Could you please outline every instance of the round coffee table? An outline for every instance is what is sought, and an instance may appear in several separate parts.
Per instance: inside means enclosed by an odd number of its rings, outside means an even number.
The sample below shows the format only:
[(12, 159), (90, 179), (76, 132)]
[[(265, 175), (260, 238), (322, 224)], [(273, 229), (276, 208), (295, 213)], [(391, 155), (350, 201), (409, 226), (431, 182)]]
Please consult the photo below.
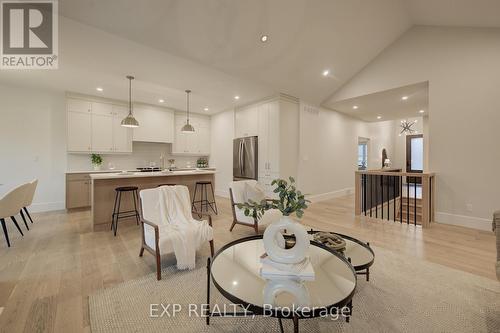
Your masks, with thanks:
[[(342, 255), (349, 260), (358, 275), (366, 275), (366, 281), (369, 281), (370, 269), (374, 262), (375, 256), (374, 252), (371, 248), (369, 242), (365, 243), (357, 239), (350, 236), (338, 233), (331, 232), (343, 238), (346, 243), (346, 247)], [(312, 230), (312, 229), (308, 233), (313, 234), (321, 231)]]
[[(341, 311), (348, 321), (352, 311), (352, 299), (357, 283), (356, 272), (347, 259), (340, 254), (319, 243), (312, 242), (307, 252), (315, 272), (315, 277), (314, 281), (309, 281), (286, 278), (267, 280), (260, 276), (260, 257), (265, 251), (261, 235), (257, 235), (240, 239), (227, 244), (216, 253), (212, 260), (208, 259), (207, 272), (207, 304), (210, 304), (210, 280), (223, 296), (234, 304), (240, 305), (245, 312), (231, 313), (230, 316), (247, 315), (262, 315), (278, 318), (282, 329), (281, 319), (293, 319), (294, 331), (298, 333), (298, 323), (299, 319), (318, 317), (326, 314), (337, 314)], [(210, 317), (222, 315), (210, 312), (210, 305), (206, 320), (208, 326)], [(272, 299), (272, 304), (266, 302)]]

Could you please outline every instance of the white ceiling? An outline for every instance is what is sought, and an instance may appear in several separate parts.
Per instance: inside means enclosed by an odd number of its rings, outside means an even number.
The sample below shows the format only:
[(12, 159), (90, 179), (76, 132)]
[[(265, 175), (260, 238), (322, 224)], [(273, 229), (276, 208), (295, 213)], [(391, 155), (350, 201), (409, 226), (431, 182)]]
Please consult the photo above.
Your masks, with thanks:
[(419, 25), (455, 26), (468, 27), (500, 27), (500, 0), (404, 0), (407, 4), (410, 15), (414, 24)]
[[(20, 85), (44, 86), (51, 89), (66, 90), (118, 99), (127, 99), (127, 74), (135, 75), (137, 79), (134, 83), (134, 100), (185, 110), (185, 89), (192, 89), (192, 111), (204, 113), (203, 108), (209, 107), (209, 114), (252, 102), (282, 92), (315, 104), (321, 104), (384, 49), (415, 24), (500, 26), (500, 19), (494, 15), (500, 1), (484, 0), (267, 0), (143, 0), (64, 0), (59, 2), (60, 20), (59, 36), (60, 69), (52, 71), (1, 71), (0, 82), (13, 82)], [(259, 42), (262, 34), (270, 35), (267, 43)], [(331, 72), (326, 78), (320, 74), (327, 68)], [(95, 92), (97, 85), (105, 88), (103, 93)], [(164, 104), (157, 103), (159, 98), (166, 99)], [(234, 101), (235, 94), (241, 96), (240, 100)]]
[[(340, 101), (326, 105), (329, 108), (359, 119), (370, 122), (401, 119), (424, 116), (428, 114), (428, 82), (424, 82), (415, 84), (388, 90), (353, 98)], [(405, 100), (401, 99), (404, 95), (408, 98)], [(419, 113), (420, 110), (424, 110), (424, 113)], [(352, 108), (355, 106), (359, 107), (356, 109)], [(378, 119), (379, 115), (382, 118)]]

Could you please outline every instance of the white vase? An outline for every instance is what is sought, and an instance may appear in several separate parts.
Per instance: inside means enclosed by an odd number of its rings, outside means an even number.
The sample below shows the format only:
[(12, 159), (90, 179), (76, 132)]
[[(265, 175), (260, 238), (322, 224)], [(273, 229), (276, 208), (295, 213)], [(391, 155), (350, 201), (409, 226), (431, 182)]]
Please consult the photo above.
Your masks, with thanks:
[[(309, 237), (305, 228), (297, 222), (288, 216), (282, 216), (280, 219), (275, 221), (268, 226), (265, 231), (263, 237), (264, 247), (269, 258), (274, 262), (288, 264), (295, 264), (301, 262), (305, 259), (310, 243)], [(282, 234), (284, 230), (291, 234), (295, 234), (295, 245), (289, 249), (285, 249), (284, 243), (284, 238)]]
[(93, 167), (95, 172), (96, 171), (100, 171), (101, 169), (101, 165), (94, 164)]

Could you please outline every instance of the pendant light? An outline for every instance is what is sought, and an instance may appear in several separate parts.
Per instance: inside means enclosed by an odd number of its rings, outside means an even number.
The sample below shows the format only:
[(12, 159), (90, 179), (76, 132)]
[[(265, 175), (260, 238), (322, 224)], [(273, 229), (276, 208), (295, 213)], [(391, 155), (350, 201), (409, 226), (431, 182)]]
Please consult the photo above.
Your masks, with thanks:
[(132, 104), (131, 87), (131, 83), (134, 78), (134, 77), (129, 75), (125, 77), (129, 80), (129, 112), (127, 116), (121, 121), (121, 126), (130, 128), (134, 128), (139, 127), (139, 122), (133, 117), (132, 110)]
[(181, 132), (184, 133), (194, 133), (195, 131), (194, 127), (189, 123), (189, 95), (191, 92), (191, 90), (186, 90), (187, 98), (187, 121), (185, 125), (181, 128)]

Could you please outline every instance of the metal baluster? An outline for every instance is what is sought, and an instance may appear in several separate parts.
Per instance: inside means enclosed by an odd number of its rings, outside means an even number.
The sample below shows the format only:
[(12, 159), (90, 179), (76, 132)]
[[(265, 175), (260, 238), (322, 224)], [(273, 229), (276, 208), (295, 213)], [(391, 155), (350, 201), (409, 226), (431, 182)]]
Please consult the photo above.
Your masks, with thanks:
[(365, 173), (363, 176), (363, 187), (364, 191), (363, 195), (364, 199), (363, 201), (364, 213), (365, 217), (367, 214), (366, 212), (367, 206), (366, 202), (367, 198), (366, 191), (367, 181), (366, 181), (367, 176)]
[(417, 184), (416, 179), (415, 177), (414, 188), (414, 220), (414, 224), (416, 227), (417, 223), (417, 200), (416, 202), (417, 196)]
[(407, 187), (407, 224), (409, 224), (409, 212), (410, 206), (409, 208), (410, 200), (409, 202), (410, 196), (410, 186), (409, 184), (410, 180), (407, 176), (407, 185), (406, 183)]
[(381, 190), (381, 219), (385, 218), (384, 217), (384, 207), (383, 209), (384, 203), (384, 176), (382, 175), (380, 176)]
[(376, 198), (375, 206), (376, 210), (375, 214), (375, 218), (378, 218), (378, 177), (379, 176), (375, 175), (375, 194)]
[(430, 177), (429, 180), (429, 213), (429, 221), (431, 221), (432, 215), (432, 208), (433, 210), (432, 203), (432, 177)]
[(393, 176), (393, 188), (392, 186), (393, 194), (393, 221), (396, 221), (396, 192), (395, 187), (396, 189), (396, 184), (397, 176)]
[(373, 175), (371, 175), (369, 176), (370, 180), (370, 217), (372, 217), (373, 201), (373, 187), (374, 189), (373, 182)]
[(400, 198), (400, 223), (402, 223), (402, 216), (403, 212), (402, 211), (403, 203), (402, 198), (403, 200), (403, 176), (401, 176), (399, 177), (400, 185), (399, 183), (400, 190), (399, 194)]
[(390, 208), (391, 200), (391, 192), (390, 188), (391, 184), (391, 176), (388, 176), (387, 179), (387, 220), (388, 222), (391, 218), (390, 216), (391, 206)]

